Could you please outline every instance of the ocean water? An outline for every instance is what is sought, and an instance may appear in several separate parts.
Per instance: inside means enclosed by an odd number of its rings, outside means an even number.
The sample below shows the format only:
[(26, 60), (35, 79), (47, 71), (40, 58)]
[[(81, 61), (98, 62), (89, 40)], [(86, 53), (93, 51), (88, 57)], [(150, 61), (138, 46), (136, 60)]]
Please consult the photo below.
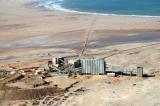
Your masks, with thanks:
[(155, 17), (153, 16), (159, 17), (160, 15), (160, 0), (44, 0), (39, 2), (33, 3), (33, 6), (37, 8), (43, 8), (51, 10), (58, 10), (68, 12), (75, 12), (91, 14), (111, 15), (118, 15), (143, 16), (150, 17), (148, 16)]

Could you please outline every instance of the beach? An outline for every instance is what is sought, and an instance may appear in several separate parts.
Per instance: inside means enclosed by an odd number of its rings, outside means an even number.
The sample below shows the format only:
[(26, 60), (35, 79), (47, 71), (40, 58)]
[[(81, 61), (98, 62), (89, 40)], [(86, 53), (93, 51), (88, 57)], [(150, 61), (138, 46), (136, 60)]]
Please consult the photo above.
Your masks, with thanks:
[[(88, 47), (85, 52), (85, 55), (98, 58), (104, 58), (109, 64), (120, 65), (123, 67), (135, 67), (140, 66), (144, 67), (145, 73), (151, 74), (156, 73), (156, 77), (145, 80), (143, 82), (139, 82), (135, 79), (130, 82), (125, 82), (128, 84), (126, 85), (122, 82), (121, 87), (125, 85), (125, 89), (130, 90), (128, 94), (127, 92), (123, 100), (118, 99), (120, 95), (116, 92), (116, 97), (113, 96), (113, 99), (116, 98), (115, 101), (108, 98), (106, 98), (107, 102), (108, 103), (112, 102), (112, 106), (120, 104), (120, 106), (131, 105), (136, 102), (136, 106), (155, 106), (160, 104), (159, 100), (158, 89), (160, 89), (159, 83), (160, 69), (160, 17), (151, 17), (129, 16), (114, 16), (85, 14), (66, 12), (51, 10), (53, 11), (39, 8), (35, 8), (30, 4), (39, 0), (0, 0), (0, 66), (15, 63), (20, 64), (25, 61), (30, 62), (29, 65), (38, 61), (45, 61), (55, 56), (68, 56), (72, 55), (74, 56), (80, 53), (83, 46), (86, 38), (86, 34), (94, 20), (95, 21), (89, 38)], [(93, 103), (96, 106), (102, 106), (106, 103), (104, 98), (102, 100), (102, 104), (97, 101), (92, 102), (91, 97), (96, 100), (95, 96), (103, 94), (104, 97), (110, 94), (110, 92), (105, 93), (103, 90), (106, 86), (102, 86), (98, 88), (101, 81), (97, 84), (94, 78), (92, 83), (94, 84), (93, 91), (85, 97), (81, 97), (76, 99), (72, 98), (77, 104), (76, 106), (85, 106), (89, 105), (93, 106)], [(137, 83), (138, 88), (130, 89), (130, 88), (133, 83)], [(74, 103), (68, 103), (68, 106), (75, 106)], [(101, 93), (99, 94), (95, 93), (97, 88)], [(88, 102), (81, 102), (81, 100), (88, 101)], [(109, 90), (117, 89), (113, 87)], [(87, 86), (88, 82), (83, 84)], [(154, 98), (154, 100), (150, 100), (150, 98)], [(89, 86), (91, 89), (92, 87), (90, 84)], [(155, 84), (156, 80), (158, 84)], [(133, 94), (137, 92), (139, 94)], [(143, 98), (142, 102), (140, 100)], [(144, 89), (146, 90), (139, 90)]]
[[(86, 33), (89, 28), (91, 24), (94, 20), (96, 21), (91, 32), (92, 34), (89, 39), (93, 42), (90, 43), (93, 44), (98, 41), (100, 42), (102, 41), (106, 43), (112, 40), (116, 40), (120, 38), (124, 38), (130, 36), (130, 37), (136, 35), (143, 33), (148, 33), (152, 36), (154, 32), (159, 33), (160, 27), (160, 18), (156, 17), (143, 17), (121, 16), (108, 16), (94, 15), (84, 14), (68, 13), (60, 11), (50, 11), (43, 9), (36, 9), (30, 5), (37, 0), (15, 0), (17, 1), (12, 0), (4, 1), (6, 0), (1, 0), (0, 3), (1, 10), (0, 11), (0, 44), (1, 44), (0, 48), (0, 52), (2, 60), (6, 58), (11, 57), (24, 55), (29, 54), (33, 54), (42, 52), (46, 52), (47, 50), (51, 51), (58, 47), (63, 48), (70, 49), (80, 49), (83, 45), (83, 43), (86, 37)], [(152, 42), (156, 39), (160, 39), (158, 34)], [(104, 44), (104, 46), (102, 42), (102, 47), (109, 46)], [(143, 43), (143, 38), (142, 41)]]
[[(135, 48), (147, 45), (159, 43), (160, 35), (160, 17), (145, 17), (123, 16), (112, 16), (94, 15), (74, 13), (70, 13), (59, 11), (51, 11), (39, 8), (32, 7), (32, 3), (37, 2), (37, 0), (15, 0), (17, 1), (9, 0), (1, 0), (0, 3), (0, 38), (0, 58), (1, 62), (12, 59), (16, 61), (17, 58), (24, 59), (23, 56), (30, 60), (34, 57), (40, 59), (39, 55), (40, 56), (46, 57), (58, 55), (67, 55), (65, 54), (74, 55), (78, 55), (83, 47), (89, 28), (94, 21), (95, 21), (93, 26), (87, 47), (86, 54), (92, 54), (94, 57), (94, 51), (98, 51), (103, 53), (102, 57), (107, 55), (113, 52), (118, 52), (116, 50), (120, 51), (122, 50)], [(130, 58), (126, 59), (122, 59), (127, 63)], [(159, 59), (155, 59), (154, 63), (158, 63)], [(123, 61), (121, 62), (117, 62), (117, 64), (123, 65)], [(153, 45), (153, 48), (158, 48), (158, 45)], [(115, 59), (113, 55), (110, 62)], [(150, 62), (150, 57), (145, 60)], [(152, 50), (147, 48), (148, 52)], [(145, 63), (141, 63), (142, 65), (146, 63), (143, 61)], [(123, 53), (120, 55), (124, 55)], [(136, 58), (138, 59), (142, 57)], [(134, 56), (137, 57), (137, 55)]]
[[(13, 42), (21, 40), (28, 39), (33, 37), (33, 41), (36, 40), (42, 39), (46, 40), (50, 38), (57, 41), (66, 41), (66, 45), (67, 43), (67, 39), (69, 42), (84, 41), (86, 31), (87, 31), (90, 26), (92, 22), (92, 21), (96, 19), (95, 25), (93, 27), (93, 33), (96, 32), (95, 37), (94, 34), (89, 38), (92, 39), (96, 39), (98, 33), (117, 32), (127, 32), (131, 33), (130, 35), (141, 32), (159, 31), (160, 25), (160, 18), (135, 17), (119, 16), (100, 16), (83, 14), (69, 13), (62, 12), (58, 11), (49, 11), (42, 9), (36, 9), (32, 7), (31, 8), (31, 3), (35, 1), (33, 0), (15, 0), (17, 1), (9, 0), (10, 1), (1, 0), (0, 7), (1, 7), (0, 14), (0, 29), (1, 45), (7, 44), (5, 45), (7, 46), (1, 47), (1, 49), (6, 55), (5, 50), (5, 49), (10, 48), (11, 43)], [(37, 38), (37, 36), (41, 36), (43, 38)], [(15, 49), (19, 49), (18, 47), (16, 48), (15, 46)], [(125, 36), (127, 35), (122, 35)]]

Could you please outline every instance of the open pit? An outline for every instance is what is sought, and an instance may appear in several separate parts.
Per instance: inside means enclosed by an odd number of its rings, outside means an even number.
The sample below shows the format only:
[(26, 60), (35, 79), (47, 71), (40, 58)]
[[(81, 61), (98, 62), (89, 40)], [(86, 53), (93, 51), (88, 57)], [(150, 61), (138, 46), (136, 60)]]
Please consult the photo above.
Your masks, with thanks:
[(64, 95), (65, 91), (65, 90), (55, 87), (48, 87), (33, 89), (22, 89), (10, 87), (5, 86), (7, 85), (2, 85), (4, 86), (1, 86), (1, 95), (0, 93), (1, 100), (29, 100), (36, 99), (40, 99), (46, 96), (58, 96), (60, 97)]

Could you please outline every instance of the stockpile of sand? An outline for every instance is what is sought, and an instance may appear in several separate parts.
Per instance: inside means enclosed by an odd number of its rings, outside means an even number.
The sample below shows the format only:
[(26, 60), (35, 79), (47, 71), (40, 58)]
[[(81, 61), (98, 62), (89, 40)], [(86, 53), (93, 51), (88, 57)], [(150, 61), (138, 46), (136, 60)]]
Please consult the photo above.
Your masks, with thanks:
[(44, 84), (48, 83), (39, 76), (33, 76), (29, 77), (22, 80), (26, 83), (25, 84), (29, 85), (33, 85), (31, 86), (36, 85), (46, 85)]

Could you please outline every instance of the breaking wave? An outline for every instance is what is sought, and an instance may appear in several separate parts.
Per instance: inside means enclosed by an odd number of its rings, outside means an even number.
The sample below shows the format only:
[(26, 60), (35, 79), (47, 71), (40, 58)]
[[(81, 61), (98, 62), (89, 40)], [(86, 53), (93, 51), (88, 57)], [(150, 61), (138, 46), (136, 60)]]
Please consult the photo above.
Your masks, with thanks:
[(130, 15), (116, 14), (110, 14), (104, 13), (90, 12), (84, 12), (70, 9), (66, 8), (65, 9), (62, 5), (64, 0), (46, 0), (44, 1), (34, 2), (32, 5), (33, 7), (38, 8), (46, 9), (50, 10), (54, 10), (66, 12), (74, 13), (83, 14), (98, 15), (113, 16), (124, 16), (139, 17), (145, 17), (158, 18), (156, 17), (160, 18), (160, 16), (156, 16), (146, 15)]

